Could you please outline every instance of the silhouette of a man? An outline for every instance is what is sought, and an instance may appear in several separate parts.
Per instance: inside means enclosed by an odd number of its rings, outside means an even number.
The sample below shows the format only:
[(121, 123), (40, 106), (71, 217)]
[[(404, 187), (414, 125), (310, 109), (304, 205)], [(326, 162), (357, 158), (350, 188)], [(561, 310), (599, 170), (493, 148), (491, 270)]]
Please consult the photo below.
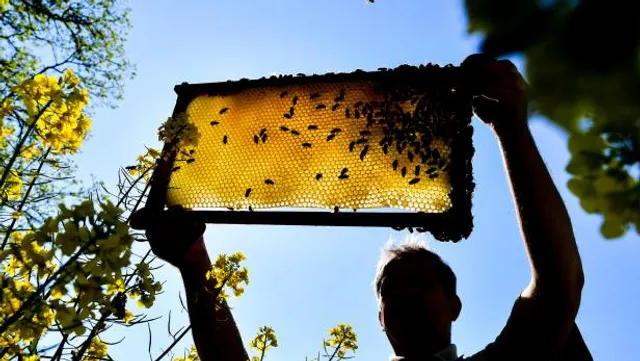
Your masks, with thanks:
[[(379, 264), (375, 285), (379, 306), (380, 324), (388, 338), (398, 361), (509, 360), (592, 360), (575, 323), (584, 280), (582, 267), (569, 216), (557, 190), (538, 151), (528, 127), (526, 84), (515, 66), (507, 60), (498, 61), (485, 55), (477, 54), (468, 57), (461, 66), (475, 95), (473, 104), (475, 114), (493, 129), (501, 149), (515, 204), (523, 240), (531, 266), (531, 279), (515, 302), (509, 320), (497, 338), (484, 349), (468, 358), (460, 358), (451, 340), (451, 326), (461, 312), (461, 302), (456, 293), (456, 278), (453, 272), (439, 256), (420, 246), (406, 245), (386, 251)], [(203, 241), (204, 225), (191, 223), (182, 216), (184, 211), (175, 207), (147, 225), (147, 236), (155, 254), (179, 269), (184, 282), (195, 344), (202, 360), (245, 361), (249, 359), (229, 308), (224, 304), (216, 310), (212, 293), (215, 285), (204, 277), (211, 264)]]

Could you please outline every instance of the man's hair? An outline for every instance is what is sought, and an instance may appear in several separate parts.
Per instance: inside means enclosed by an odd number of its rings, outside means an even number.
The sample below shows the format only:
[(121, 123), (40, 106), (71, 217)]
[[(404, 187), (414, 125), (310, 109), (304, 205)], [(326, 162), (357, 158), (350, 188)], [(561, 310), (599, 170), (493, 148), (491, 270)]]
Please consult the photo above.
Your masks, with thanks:
[(374, 290), (377, 298), (380, 299), (381, 283), (387, 265), (391, 262), (401, 262), (409, 260), (423, 260), (426, 262), (432, 262), (435, 266), (443, 286), (445, 292), (452, 295), (456, 295), (456, 277), (449, 265), (445, 263), (439, 255), (429, 250), (423, 240), (409, 236), (402, 245), (394, 245), (392, 239), (383, 247), (381, 256), (378, 262), (374, 283)]

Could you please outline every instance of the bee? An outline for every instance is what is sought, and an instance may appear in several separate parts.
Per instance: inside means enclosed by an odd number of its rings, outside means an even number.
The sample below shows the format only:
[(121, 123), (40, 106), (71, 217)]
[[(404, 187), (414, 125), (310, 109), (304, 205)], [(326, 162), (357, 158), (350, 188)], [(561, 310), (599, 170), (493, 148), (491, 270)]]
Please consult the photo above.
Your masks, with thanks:
[(415, 168), (415, 173), (414, 171), (415, 176), (418, 176), (420, 173), (420, 165), (417, 165)]
[(251, 205), (249, 205), (248, 208), (249, 212), (253, 212), (254, 211)]
[(338, 213), (339, 211), (339, 207), (337, 206), (335, 206), (333, 210), (333, 213)]
[(280, 94), (280, 98), (283, 98), (287, 96), (288, 95), (288, 91), (284, 90), (286, 91), (282, 91)]
[(367, 119), (366, 127), (368, 128), (372, 126), (374, 124), (375, 120), (373, 117), (368, 116)]
[(265, 134), (266, 130), (267, 130), (266, 128), (262, 128), (259, 133), (259, 136), (263, 136), (261, 135)]
[(266, 179), (264, 182), (265, 184), (270, 185), (274, 185), (274, 181), (270, 179)]
[(407, 172), (407, 168), (405, 167), (403, 167), (401, 171), (402, 177), (404, 178), (406, 176)]
[(310, 130), (317, 130), (318, 128), (318, 126), (316, 125), (309, 125), (307, 129)]
[(315, 177), (316, 181), (319, 181), (322, 177), (323, 176), (322, 173), (317, 173)]
[(226, 144), (228, 143), (228, 137), (229, 136), (225, 135), (222, 140), (223, 144), (227, 145)]
[(382, 149), (384, 154), (386, 155), (388, 154), (389, 146), (389, 145), (385, 143), (386, 144), (384, 144)]
[(352, 152), (353, 152), (354, 148), (356, 144), (355, 140), (354, 142), (353, 140), (351, 143), (350, 141), (349, 147), (349, 151)]
[(297, 131), (292, 129), (291, 132), (292, 135), (298, 136), (301, 134)]
[(368, 136), (371, 135), (371, 131), (367, 130), (364, 130), (359, 133), (359, 134), (364, 137), (364, 136)]
[(428, 178), (433, 179), (438, 177), (438, 174), (437, 173), (433, 173), (428, 176), (430, 177)]
[(293, 116), (294, 116), (294, 107), (290, 107), (289, 112), (290, 115)]
[(292, 117), (290, 113), (285, 113), (284, 112), (283, 117), (287, 119), (291, 119), (291, 117)]
[(311, 148), (312, 146), (312, 144), (310, 143), (304, 143), (303, 142), (302, 147), (307, 148)]
[(397, 159), (392, 162), (392, 167), (394, 171), (397, 170), (398, 164), (399, 163)]
[(234, 211), (234, 208), (232, 207), (228, 207), (226, 208), (230, 211)]
[(340, 128), (335, 128), (331, 130), (330, 133), (335, 134), (333, 133), (338, 133), (342, 131)]
[(433, 159), (437, 161), (438, 160), (440, 159), (440, 154), (438, 150), (437, 149), (433, 149), (432, 154)]
[(254, 143), (257, 144), (259, 143), (259, 139), (258, 135), (254, 135), (253, 138)]
[(326, 108), (326, 105), (322, 104), (318, 104), (316, 107), (316, 110), (321, 110)]
[(362, 106), (363, 104), (363, 102), (361, 101), (357, 101), (354, 105), (355, 108), (358, 108)]
[(298, 100), (298, 96), (294, 96), (292, 100), (292, 104), (295, 105), (297, 105)]
[(286, 132), (289, 131), (289, 128), (285, 126), (281, 126), (280, 129), (281, 130)]
[(409, 151), (408, 150), (407, 156), (410, 162), (413, 162), (414, 158), (414, 156), (413, 152)]
[(189, 152), (190, 155), (193, 155), (195, 153), (195, 149), (191, 149)]
[(357, 144), (361, 144), (366, 143), (370, 140), (366, 138), (361, 138), (357, 140), (356, 143)]
[(409, 181), (409, 184), (412, 185), (418, 183), (420, 180), (420, 178), (416, 177)]
[(178, 166), (173, 168), (172, 167), (172, 172), (176, 172), (176, 171), (180, 170), (180, 166)]
[(314, 100), (320, 97), (320, 93), (317, 92), (312, 94), (311, 93), (310, 98), (312, 100)]
[(250, 195), (252, 190), (251, 188), (247, 188), (245, 192), (245, 198), (248, 198)]
[(192, 162), (195, 162), (195, 159), (193, 158), (191, 158), (186, 161), (188, 164), (194, 163)]
[(328, 136), (326, 140), (329, 141), (333, 140), (335, 138), (336, 134), (337, 133), (332, 133), (329, 135)]
[(339, 94), (334, 100), (335, 102), (339, 102), (344, 100), (345, 94), (345, 89), (341, 89)]
[(336, 103), (332, 106), (331, 110), (332, 108), (332, 112), (333, 111), (337, 110), (340, 106), (340, 103)]
[(220, 115), (224, 114), (230, 109), (227, 107), (223, 108), (219, 111), (219, 113)]
[(217, 121), (212, 121), (211, 120), (210, 125), (214, 126), (219, 124), (221, 122)]
[(345, 112), (345, 116), (346, 118), (350, 118), (351, 116), (350, 109), (348, 108), (346, 108)]
[(366, 155), (369, 148), (369, 145), (366, 145), (362, 150), (360, 153), (360, 157), (361, 161), (363, 161)]
[(265, 143), (267, 139), (267, 137), (268, 137), (266, 133), (264, 133), (261, 138), (262, 142)]
[(355, 119), (359, 119), (360, 117), (360, 111), (356, 109), (354, 112), (354, 115)]
[(345, 173), (344, 174), (342, 173), (337, 177), (340, 179), (348, 179), (349, 177), (349, 175)]

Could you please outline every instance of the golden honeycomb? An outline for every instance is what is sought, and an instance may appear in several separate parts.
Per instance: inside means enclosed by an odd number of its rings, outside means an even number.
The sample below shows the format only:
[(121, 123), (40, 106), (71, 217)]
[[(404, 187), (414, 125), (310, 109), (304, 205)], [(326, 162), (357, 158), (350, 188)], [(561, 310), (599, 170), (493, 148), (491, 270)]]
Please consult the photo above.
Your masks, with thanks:
[[(370, 81), (347, 81), (343, 82), (310, 82), (285, 86), (252, 87), (226, 95), (195, 95), (186, 108), (187, 120), (197, 126), (200, 136), (199, 144), (190, 157), (176, 161), (167, 192), (167, 205), (179, 204), (191, 209), (206, 208), (259, 209), (278, 208), (365, 209), (398, 208), (429, 213), (443, 213), (452, 207), (449, 167), (451, 142), (434, 133), (430, 135), (428, 147), (394, 138), (398, 133), (411, 127), (401, 124), (419, 117), (434, 117), (433, 113), (418, 113), (417, 108), (422, 102), (416, 97), (393, 101)], [(429, 130), (411, 128), (411, 139), (421, 139)], [(395, 114), (397, 126), (391, 125), (390, 114)]]

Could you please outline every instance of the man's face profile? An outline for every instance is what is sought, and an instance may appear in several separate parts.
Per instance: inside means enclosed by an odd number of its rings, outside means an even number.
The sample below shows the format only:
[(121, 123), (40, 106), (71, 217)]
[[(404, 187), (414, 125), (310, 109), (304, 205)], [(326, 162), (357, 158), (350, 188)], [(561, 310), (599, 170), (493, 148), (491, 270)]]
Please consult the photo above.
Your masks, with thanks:
[(380, 323), (394, 348), (407, 349), (412, 349), (416, 346), (439, 348), (448, 345), (450, 337), (451, 323), (458, 317), (460, 310), (460, 302), (457, 296), (446, 291), (440, 269), (437, 261), (416, 255), (405, 255), (404, 257), (392, 259), (383, 269), (379, 291), (379, 313)]

